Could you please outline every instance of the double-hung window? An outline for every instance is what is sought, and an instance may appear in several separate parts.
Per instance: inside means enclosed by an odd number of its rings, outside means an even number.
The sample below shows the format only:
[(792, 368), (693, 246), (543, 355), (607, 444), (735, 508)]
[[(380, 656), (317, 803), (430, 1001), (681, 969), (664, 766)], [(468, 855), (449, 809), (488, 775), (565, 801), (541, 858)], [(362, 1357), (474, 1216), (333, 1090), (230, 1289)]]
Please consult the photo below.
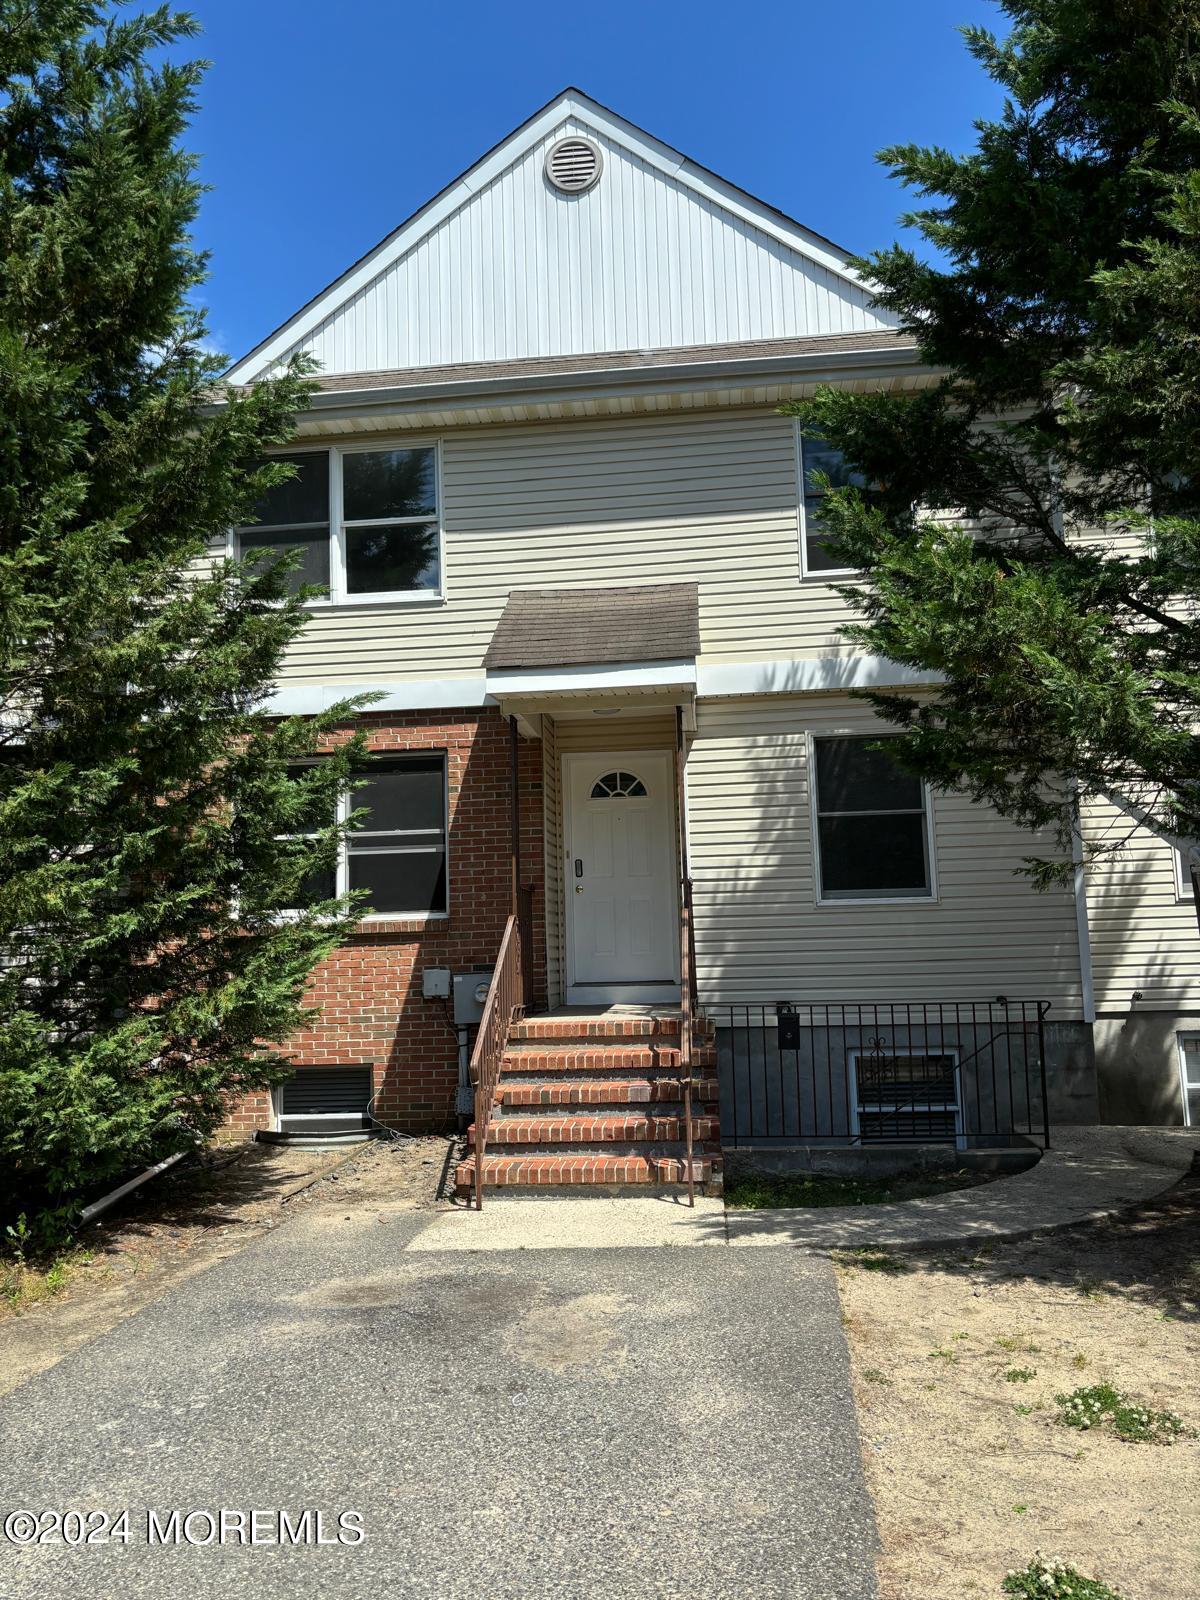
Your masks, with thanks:
[(326, 451), (289, 454), (271, 459), (295, 466), (297, 475), (267, 491), (255, 505), (255, 526), (237, 530), (238, 551), (261, 547), (265, 552), (260, 565), (269, 565), (288, 552), (299, 551), (301, 560), (288, 576), (288, 589), (294, 593), (301, 585), (314, 584), (329, 588), (331, 567), (330, 522), (330, 453)]
[(823, 541), (822, 501), (826, 491), (815, 482), (818, 474), (827, 477), (832, 489), (850, 485), (861, 487), (867, 482), (863, 476), (849, 467), (841, 454), (816, 433), (802, 433), (797, 428), (797, 444), (801, 493), (801, 569), (804, 576), (823, 576), (827, 574), (846, 574), (852, 571), (830, 552)]
[[(326, 809), (323, 803), (324, 797), (313, 794), (302, 806), (294, 824), (296, 831), (279, 837), (286, 841), (295, 841), (304, 848), (336, 820), (334, 811)], [(339, 892), (336, 866), (332, 863), (311, 869), (301, 878), (296, 898), (296, 908), (307, 908), (335, 898)], [(313, 768), (313, 763), (297, 763), (286, 769), (289, 782), (300, 788)]]
[[(445, 758), (440, 752), (377, 758), (336, 808), (342, 821), (352, 812), (364, 812), (361, 826), (340, 845), (336, 862), (305, 874), (296, 899), (299, 906), (308, 907), (353, 891), (367, 892), (363, 915), (410, 917), (442, 914), (448, 910), (447, 873), (447, 806)], [(333, 820), (316, 799), (296, 817), (295, 830), (281, 838), (308, 841)], [(312, 764), (298, 764), (288, 770), (292, 780), (300, 782)]]
[(447, 912), (446, 775), (444, 757), (437, 753), (378, 759), (349, 795), (350, 811), (366, 810), (362, 826), (348, 838), (346, 857), (346, 891), (367, 890), (370, 897), (369, 912), (379, 915), (427, 915)]
[(296, 477), (267, 491), (255, 506), (255, 523), (235, 530), (236, 550), (264, 548), (266, 563), (291, 550), (300, 550), (302, 560), (288, 577), (292, 593), (302, 584), (320, 584), (328, 593), (319, 603), (340, 604), (429, 599), (441, 596), (442, 577), (438, 455), (436, 444), (379, 448), (342, 448), (296, 451), (270, 458), (296, 467)]
[(874, 737), (821, 737), (814, 739), (814, 812), (819, 900), (826, 902), (934, 897), (927, 791), (922, 781), (904, 772)]

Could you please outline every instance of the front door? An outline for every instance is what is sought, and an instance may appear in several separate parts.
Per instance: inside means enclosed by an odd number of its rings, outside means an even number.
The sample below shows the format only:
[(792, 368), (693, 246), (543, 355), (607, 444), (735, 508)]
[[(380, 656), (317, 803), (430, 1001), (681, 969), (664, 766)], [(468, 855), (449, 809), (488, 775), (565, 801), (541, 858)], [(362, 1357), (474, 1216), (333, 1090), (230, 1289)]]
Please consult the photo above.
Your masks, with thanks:
[(674, 816), (671, 756), (665, 752), (630, 752), (617, 754), (568, 755), (564, 759), (567, 804), (564, 865), (569, 1003), (678, 1002), (677, 879), (674, 844)]

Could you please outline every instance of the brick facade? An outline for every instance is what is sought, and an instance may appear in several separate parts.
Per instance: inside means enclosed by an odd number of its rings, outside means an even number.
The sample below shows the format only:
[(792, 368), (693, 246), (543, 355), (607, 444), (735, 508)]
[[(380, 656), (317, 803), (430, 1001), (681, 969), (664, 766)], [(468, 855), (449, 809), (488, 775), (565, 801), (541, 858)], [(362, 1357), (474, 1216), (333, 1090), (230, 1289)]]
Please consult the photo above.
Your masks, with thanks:
[[(375, 1096), (374, 1113), (384, 1124), (415, 1133), (453, 1125), (457, 1076), (457, 1044), (450, 1001), (422, 999), (422, 977), (425, 967), (449, 967), (454, 973), (493, 965), (511, 903), (510, 727), (495, 709), (369, 714), (358, 719), (376, 752), (437, 751), (447, 754), (449, 915), (425, 920), (374, 919), (360, 923), (357, 933), (315, 970), (309, 996), (322, 1011), (317, 1026), (296, 1036), (289, 1048), (298, 1066), (372, 1065)], [(522, 883), (533, 888), (533, 983), (535, 1004), (545, 1005), (546, 988), (541, 744), (521, 738), (517, 741)], [(271, 1106), (267, 1095), (250, 1095), (234, 1108), (227, 1123), (230, 1135), (246, 1134), (271, 1124)]]

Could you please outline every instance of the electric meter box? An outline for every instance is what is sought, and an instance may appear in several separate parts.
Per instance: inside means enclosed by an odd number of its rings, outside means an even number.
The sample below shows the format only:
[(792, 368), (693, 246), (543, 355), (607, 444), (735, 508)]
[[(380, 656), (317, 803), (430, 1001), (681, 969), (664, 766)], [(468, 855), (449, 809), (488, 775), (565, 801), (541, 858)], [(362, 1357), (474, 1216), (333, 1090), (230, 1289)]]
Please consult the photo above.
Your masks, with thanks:
[(455, 973), (453, 980), (453, 1014), (455, 1023), (464, 1026), (476, 1024), (481, 1020), (484, 1004), (493, 974), (489, 968), (481, 971)]

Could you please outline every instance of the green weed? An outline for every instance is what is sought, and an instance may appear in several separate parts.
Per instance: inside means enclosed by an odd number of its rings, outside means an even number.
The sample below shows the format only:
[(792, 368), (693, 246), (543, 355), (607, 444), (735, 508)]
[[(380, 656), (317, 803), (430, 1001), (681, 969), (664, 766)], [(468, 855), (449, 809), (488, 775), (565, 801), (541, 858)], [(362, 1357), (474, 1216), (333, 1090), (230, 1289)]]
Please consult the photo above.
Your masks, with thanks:
[(1172, 1412), (1141, 1405), (1107, 1383), (1077, 1389), (1071, 1393), (1054, 1397), (1059, 1408), (1059, 1420), (1063, 1425), (1079, 1429), (1108, 1428), (1124, 1441), (1139, 1443), (1170, 1444), (1189, 1433), (1180, 1417)]

